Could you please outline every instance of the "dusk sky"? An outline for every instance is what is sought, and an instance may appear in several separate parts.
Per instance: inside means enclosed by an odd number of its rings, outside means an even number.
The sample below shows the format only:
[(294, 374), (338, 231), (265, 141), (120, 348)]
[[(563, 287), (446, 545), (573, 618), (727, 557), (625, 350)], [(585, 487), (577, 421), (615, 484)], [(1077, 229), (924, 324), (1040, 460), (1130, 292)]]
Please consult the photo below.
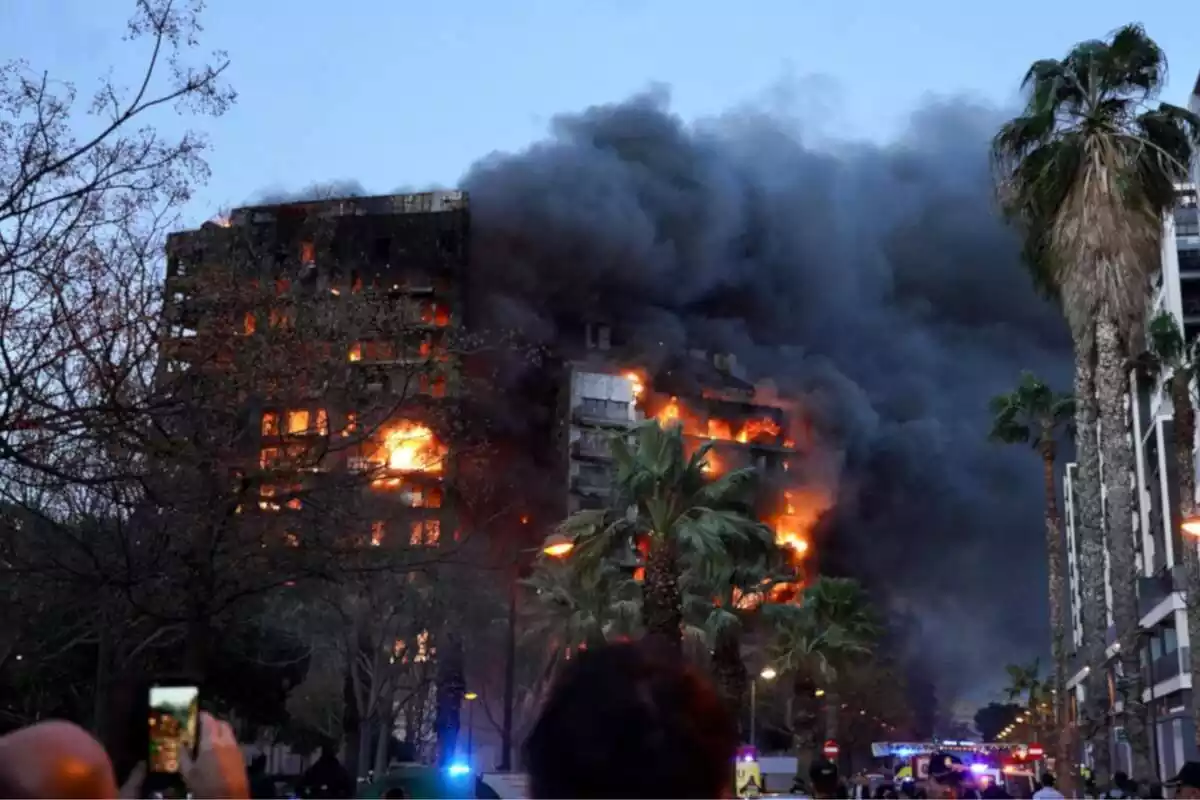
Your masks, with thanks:
[[(968, 4), (953, 0), (861, 0), (851, 3), (756, 0), (739, 5), (711, 0), (540, 0), (429, 2), (410, 0), (209, 0), (203, 46), (227, 50), (232, 60), (229, 77), (241, 96), (235, 108), (211, 125), (213, 179), (194, 205), (197, 218), (252, 198), (263, 189), (297, 189), (314, 181), (357, 178), (369, 191), (454, 185), (473, 160), (494, 150), (515, 150), (540, 137), (554, 114), (624, 98), (656, 82), (671, 87), (674, 110), (686, 119), (715, 115), (748, 103), (794, 117), (809, 138), (886, 140), (903, 128), (910, 111), (927, 95), (962, 94), (999, 104), (1013, 99), (1019, 79), (1033, 58), (1059, 55), (1080, 38), (1101, 36), (1137, 15), (1173, 61), (1169, 99), (1183, 103), (1200, 67), (1200, 6), (1191, 0), (1133, 4), (1119, 0), (1020, 0)], [(7, 0), (0, 48), (85, 89), (111, 66), (130, 82), (145, 50), (119, 41), (130, 0)]]

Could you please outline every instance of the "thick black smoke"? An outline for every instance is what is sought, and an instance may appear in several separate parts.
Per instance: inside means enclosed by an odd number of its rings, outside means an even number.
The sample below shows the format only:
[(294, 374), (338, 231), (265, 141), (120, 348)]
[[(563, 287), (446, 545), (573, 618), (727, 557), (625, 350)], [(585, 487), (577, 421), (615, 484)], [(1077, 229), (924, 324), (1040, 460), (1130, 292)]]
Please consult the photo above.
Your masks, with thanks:
[(549, 137), (520, 153), (491, 155), (471, 168), (463, 182), (473, 202), (474, 273), (488, 282), (492, 322), (550, 339), (563, 321), (599, 311), (631, 327), (648, 352), (680, 352), (685, 347), (734, 352), (750, 372), (802, 397), (840, 459), (839, 503), (822, 528), (824, 560), (882, 587), (893, 606), (922, 620), (918, 647), (941, 663), (942, 687), (953, 694), (999, 680), (999, 666), (1043, 651), (1048, 640), (1040, 473), (1031, 454), (987, 442), (989, 397), (1011, 388), (1022, 369), (1031, 369), (1062, 387), (1069, 386), (1069, 341), (1056, 311), (1036, 296), (1018, 259), (1017, 243), (994, 213), (986, 153), (1001, 113), (960, 101), (931, 104), (914, 114), (906, 134), (884, 146), (846, 141), (835, 149), (806, 147), (799, 132), (767, 116), (741, 113), (690, 126), (670, 113), (664, 93), (656, 92), (556, 119)]

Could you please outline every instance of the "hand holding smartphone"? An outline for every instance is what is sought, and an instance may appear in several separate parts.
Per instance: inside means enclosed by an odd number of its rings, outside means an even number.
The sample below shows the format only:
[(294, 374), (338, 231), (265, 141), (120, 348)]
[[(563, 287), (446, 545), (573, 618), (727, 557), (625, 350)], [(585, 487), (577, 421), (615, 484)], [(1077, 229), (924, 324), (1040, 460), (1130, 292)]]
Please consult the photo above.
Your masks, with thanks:
[(149, 772), (159, 774), (176, 774), (180, 772), (184, 757), (195, 760), (200, 737), (199, 686), (193, 684), (156, 682), (148, 688), (148, 740), (147, 765)]

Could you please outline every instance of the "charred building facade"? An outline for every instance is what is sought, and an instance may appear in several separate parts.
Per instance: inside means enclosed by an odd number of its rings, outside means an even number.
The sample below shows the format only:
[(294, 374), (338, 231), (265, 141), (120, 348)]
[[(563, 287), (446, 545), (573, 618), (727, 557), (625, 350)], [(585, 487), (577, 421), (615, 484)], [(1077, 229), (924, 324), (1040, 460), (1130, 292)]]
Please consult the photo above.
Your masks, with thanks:
[[(238, 208), (227, 218), (169, 237), (165, 314), (167, 323), (161, 381), (205, 382), (207, 403), (217, 394), (230, 427), (206, 459), (231, 473), (239, 497), (237, 514), (297, 519), (281, 524), (290, 540), (303, 536), (302, 511), (309, 506), (325, 507), (324, 527), (336, 523), (371, 545), (434, 547), (457, 531), (446, 487), (452, 483), (456, 464), (451, 426), (462, 373), (461, 333), (464, 317), (460, 288), (467, 261), (468, 212), (462, 192), (434, 192)], [(356, 499), (337, 521), (322, 493), (351, 490)]]
[[(240, 207), (227, 219), (170, 237), (167, 283), (172, 359), (178, 363), (208, 331), (220, 330), (237, 358), (205, 356), (241, 381), (243, 427), (228, 460), (255, 475), (253, 507), (269, 513), (302, 508), (303, 496), (323, 474), (358, 475), (364, 483), (373, 545), (394, 536), (388, 513), (369, 511), (371, 503), (411, 509), (402, 538), (406, 544), (436, 545), (454, 524), (447, 506), (456, 469), (455, 432), (471, 427), (479, 396), (463, 397), (464, 380), (487, 373), (486, 356), (470, 355), (461, 345), (470, 326), (469, 201), (460, 191)], [(550, 353), (535, 366), (522, 365), (536, 391), (517, 402), (507, 388), (490, 400), (506, 407), (499, 415), (545, 418), (543, 423), (524, 423), (520, 435), (489, 443), (509, 468), (522, 461), (536, 483), (516, 534), (532, 541), (568, 514), (610, 503), (612, 488), (611, 436), (649, 419), (681, 425), (690, 449), (710, 441), (709, 467), (715, 472), (752, 465), (762, 475), (759, 514), (799, 563), (812, 561), (810, 533), (833, 500), (806, 478), (804, 420), (797, 405), (780, 396), (771, 383), (751, 381), (732, 355), (690, 351), (669, 355), (635, 352), (613, 320), (563, 320)]]

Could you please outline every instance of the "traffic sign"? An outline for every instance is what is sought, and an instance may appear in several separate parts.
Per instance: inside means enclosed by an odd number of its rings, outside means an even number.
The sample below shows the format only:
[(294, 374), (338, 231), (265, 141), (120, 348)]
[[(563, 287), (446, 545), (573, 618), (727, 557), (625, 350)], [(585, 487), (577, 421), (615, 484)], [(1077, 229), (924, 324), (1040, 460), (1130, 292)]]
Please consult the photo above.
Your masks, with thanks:
[(1033, 759), (1043, 758), (1044, 754), (1044, 749), (1040, 744), (1035, 743), (1028, 745), (1027, 752), (1028, 756)]
[(825, 756), (830, 759), (835, 759), (839, 753), (839, 747), (835, 740), (827, 740), (823, 746), (822, 751)]

